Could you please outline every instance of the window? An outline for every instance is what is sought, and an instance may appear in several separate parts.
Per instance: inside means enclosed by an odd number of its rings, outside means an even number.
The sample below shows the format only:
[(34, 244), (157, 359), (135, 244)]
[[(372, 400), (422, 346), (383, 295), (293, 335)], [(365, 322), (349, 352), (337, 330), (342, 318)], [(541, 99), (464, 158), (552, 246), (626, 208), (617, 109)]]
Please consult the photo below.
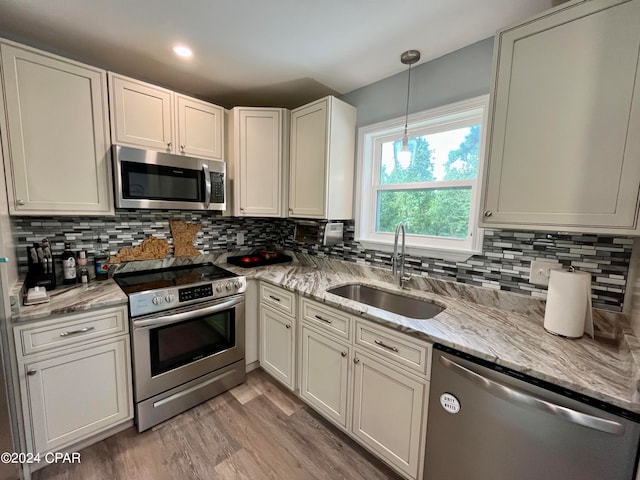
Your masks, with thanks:
[(362, 128), (359, 132), (359, 167), (356, 209), (356, 238), (367, 248), (388, 250), (393, 243), (396, 226), (400, 222), (405, 223), (408, 251), (413, 254), (457, 260), (467, 258), (481, 249), (481, 232), (477, 227), (477, 206), (479, 202), (478, 182), (481, 176), (486, 110), (489, 98), (484, 96), (409, 116), (408, 147), (412, 154), (410, 162), (403, 164), (397, 155), (402, 147), (404, 117)]

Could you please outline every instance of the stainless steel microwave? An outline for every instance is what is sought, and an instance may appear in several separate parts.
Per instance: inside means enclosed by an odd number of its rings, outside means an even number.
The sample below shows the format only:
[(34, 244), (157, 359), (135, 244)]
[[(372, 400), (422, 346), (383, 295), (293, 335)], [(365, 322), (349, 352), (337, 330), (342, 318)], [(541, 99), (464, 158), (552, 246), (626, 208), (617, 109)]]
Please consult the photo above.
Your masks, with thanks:
[(113, 150), (115, 197), (116, 208), (200, 210), (225, 210), (226, 174), (225, 162), (193, 158), (185, 156), (114, 145)]

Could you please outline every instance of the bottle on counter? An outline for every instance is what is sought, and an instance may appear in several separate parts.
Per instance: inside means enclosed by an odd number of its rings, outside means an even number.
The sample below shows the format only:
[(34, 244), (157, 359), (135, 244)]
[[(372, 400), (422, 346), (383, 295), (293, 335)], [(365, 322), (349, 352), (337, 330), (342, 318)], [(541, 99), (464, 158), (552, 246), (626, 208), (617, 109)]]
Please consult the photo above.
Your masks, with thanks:
[(101, 238), (98, 238), (95, 256), (95, 268), (96, 280), (100, 281), (108, 279), (108, 270), (109, 266), (108, 264), (109, 254), (106, 249), (103, 245)]
[(71, 251), (71, 246), (69, 242), (64, 243), (65, 248), (61, 256), (63, 268), (63, 284), (75, 284), (77, 281), (77, 264), (75, 252)]
[(87, 257), (87, 253), (84, 249), (78, 252), (78, 257), (77, 261), (78, 265), (78, 275), (79, 281), (83, 284), (89, 284), (89, 271), (87, 267), (88, 260)]

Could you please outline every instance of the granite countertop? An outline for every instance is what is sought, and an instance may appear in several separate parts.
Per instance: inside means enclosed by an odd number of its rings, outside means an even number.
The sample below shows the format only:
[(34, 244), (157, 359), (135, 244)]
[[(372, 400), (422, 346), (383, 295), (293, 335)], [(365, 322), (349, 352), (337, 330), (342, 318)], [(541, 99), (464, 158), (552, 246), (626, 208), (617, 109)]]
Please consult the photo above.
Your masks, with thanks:
[[(595, 340), (585, 336), (577, 340), (565, 339), (548, 333), (543, 329), (544, 301), (521, 295), (420, 277), (409, 283), (413, 288), (401, 290), (387, 270), (361, 267), (354, 263), (330, 261), (320, 267), (281, 265), (245, 269), (226, 264), (222, 266), (237, 273), (265, 281), (378, 323), (428, 341), (445, 345), (531, 376), (636, 413), (640, 413), (640, 345), (625, 315), (595, 310), (596, 332)], [(372, 307), (328, 293), (328, 289), (350, 283), (361, 283), (413, 297), (431, 300), (447, 308), (431, 319), (421, 320), (411, 319)]]
[[(576, 340), (564, 339), (547, 333), (543, 327), (544, 301), (521, 295), (424, 277), (414, 277), (409, 283), (409, 289), (400, 289), (387, 269), (360, 266), (355, 263), (298, 255), (293, 263), (245, 269), (225, 263), (226, 255), (205, 255), (188, 259), (169, 259), (153, 262), (135, 262), (122, 266), (122, 271), (164, 267), (173, 264), (197, 263), (212, 261), (235, 273), (262, 280), (424, 340), (445, 345), (636, 413), (640, 413), (640, 345), (625, 315), (595, 310), (596, 340), (586, 337)], [(13, 322), (42, 319), (51, 316), (127, 303), (127, 297), (112, 280), (50, 291), (51, 303), (21, 308), (12, 317)], [(327, 293), (328, 289), (348, 283), (361, 283), (413, 297), (431, 300), (447, 308), (429, 320), (411, 319)]]
[(21, 302), (21, 295), (22, 283), (20, 282), (13, 288), (11, 296), (17, 299), (11, 303), (19, 302), (20, 306), (12, 311), (11, 321), (15, 323), (46, 319), (54, 316), (120, 305), (127, 305), (128, 297), (118, 286), (112, 278), (104, 281), (94, 281), (86, 285), (80, 284), (69, 286), (63, 286), (47, 292), (51, 302), (28, 306), (23, 306)]

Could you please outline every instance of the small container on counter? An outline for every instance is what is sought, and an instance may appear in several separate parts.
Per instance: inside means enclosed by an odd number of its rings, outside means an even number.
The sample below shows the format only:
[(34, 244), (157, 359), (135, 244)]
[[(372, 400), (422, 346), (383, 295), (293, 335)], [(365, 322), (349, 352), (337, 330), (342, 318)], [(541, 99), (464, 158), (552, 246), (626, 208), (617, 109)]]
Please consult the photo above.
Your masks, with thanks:
[(75, 252), (71, 251), (71, 246), (69, 242), (65, 242), (64, 246), (65, 248), (61, 256), (62, 263), (63, 267), (63, 284), (75, 284), (77, 281), (77, 271), (76, 269), (77, 265)]
[(78, 254), (77, 262), (79, 267), (78, 270), (78, 276), (80, 283), (84, 284), (88, 284), (90, 280), (89, 271), (87, 267), (88, 260), (87, 256), (87, 252), (84, 250), (80, 250)]
[(108, 270), (109, 266), (108, 263), (109, 255), (106, 249), (103, 245), (101, 238), (98, 238), (95, 256), (95, 268), (96, 280), (100, 281), (108, 279)]

